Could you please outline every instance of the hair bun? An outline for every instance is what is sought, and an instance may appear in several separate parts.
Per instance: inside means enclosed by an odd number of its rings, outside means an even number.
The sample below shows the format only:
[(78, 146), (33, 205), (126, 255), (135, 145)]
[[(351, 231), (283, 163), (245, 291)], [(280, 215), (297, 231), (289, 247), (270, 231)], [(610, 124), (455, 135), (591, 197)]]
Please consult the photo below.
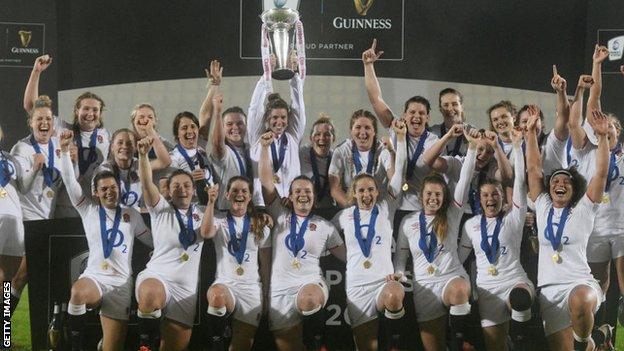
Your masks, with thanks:
[(279, 93), (271, 93), (268, 97), (268, 101), (271, 102), (275, 101), (284, 100), (281, 97)]
[(46, 95), (40, 95), (34, 102), (33, 107), (34, 109), (39, 108), (50, 108), (51, 110), (53, 102), (50, 97)]

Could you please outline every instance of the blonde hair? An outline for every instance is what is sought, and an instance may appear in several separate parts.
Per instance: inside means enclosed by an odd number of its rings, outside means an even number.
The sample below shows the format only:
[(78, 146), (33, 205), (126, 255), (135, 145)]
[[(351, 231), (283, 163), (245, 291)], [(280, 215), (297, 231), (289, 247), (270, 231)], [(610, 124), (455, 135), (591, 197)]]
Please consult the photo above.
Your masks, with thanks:
[(131, 112), (130, 117), (131, 124), (134, 126), (134, 121), (137, 115), (138, 111), (139, 110), (143, 108), (148, 108), (153, 111), (155, 122), (157, 118), (155, 108), (149, 103), (140, 103), (142, 104), (135, 105)]
[(330, 132), (332, 136), (332, 141), (335, 141), (335, 128), (329, 115), (323, 112), (321, 112), (318, 119), (312, 124), (312, 127), (310, 131), (310, 136), (314, 135), (314, 130), (315, 126), (322, 124), (326, 124), (330, 126)]
[(52, 113), (52, 109), (53, 103), (50, 97), (46, 95), (41, 95), (37, 97), (37, 98), (34, 102), (29, 114), (28, 123), (30, 124), (32, 118), (34, 114), (35, 110), (42, 108), (46, 108), (50, 110)]

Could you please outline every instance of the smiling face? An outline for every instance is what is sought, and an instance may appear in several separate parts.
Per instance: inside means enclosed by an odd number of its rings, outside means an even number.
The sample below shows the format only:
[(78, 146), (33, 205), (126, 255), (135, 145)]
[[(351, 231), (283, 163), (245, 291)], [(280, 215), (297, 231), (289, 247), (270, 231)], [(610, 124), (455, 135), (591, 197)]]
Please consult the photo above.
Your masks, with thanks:
[(416, 137), (422, 135), (426, 127), (426, 125), (429, 120), (429, 116), (425, 105), (417, 102), (411, 102), (408, 107), (404, 114), (404, 118), (407, 124), (408, 133), (412, 136)]
[(280, 135), (285, 132), (288, 125), (288, 111), (284, 108), (276, 108), (271, 110), (270, 114), (268, 115), (267, 120), (270, 131)]
[(53, 120), (52, 113), (51, 109), (46, 107), (41, 107), (34, 110), (29, 122), (30, 127), (32, 131), (34, 137), (37, 142), (43, 144), (47, 143), (50, 139), (54, 132)]
[(354, 121), (351, 130), (351, 136), (357, 147), (360, 151), (367, 151), (373, 148), (373, 141), (376, 134), (375, 129), (373, 123), (369, 118), (365, 117), (357, 117)]
[(314, 188), (313, 184), (310, 180), (304, 179), (297, 179), (292, 182), (291, 187), (289, 198), (291, 201), (296, 214), (302, 216), (307, 216), (311, 211), (313, 207), (314, 201)]
[(141, 139), (147, 136), (148, 132), (151, 128), (155, 128), (156, 119), (155, 115), (154, 110), (148, 107), (142, 107), (137, 109), (132, 121), (135, 130)]
[(333, 140), (333, 128), (330, 124), (326, 123), (321, 123), (314, 126), (310, 140), (316, 154), (321, 156), (325, 156), (329, 154)]
[(463, 122), (463, 118), (464, 110), (459, 96), (453, 93), (448, 93), (440, 96), (440, 111), (444, 119), (445, 123), (452, 125), (459, 124)]
[(553, 177), (551, 177), (549, 185), (549, 191), (553, 204), (557, 207), (566, 207), (570, 203), (573, 196), (574, 191), (571, 178), (565, 174), (558, 174)]
[(187, 117), (181, 117), (177, 132), (177, 138), (182, 147), (186, 149), (193, 149), (197, 147), (198, 139), (198, 133), (199, 127), (191, 118)]
[(477, 143), (476, 153), (477, 153), (476, 159), (476, 163), (475, 165), (477, 169), (481, 169), (485, 168), (492, 158), (494, 154), (494, 150), (484, 141), (480, 139)]
[(101, 104), (98, 100), (91, 98), (85, 98), (80, 101), (79, 106), (74, 112), (78, 119), (78, 124), (81, 131), (93, 131), (100, 124), (101, 112)]
[(177, 174), (170, 179), (169, 184), (169, 193), (173, 204), (176, 208), (185, 209), (189, 208), (194, 192), (194, 184), (192, 178), (187, 174)]
[(353, 195), (356, 201), (357, 207), (362, 210), (371, 210), (376, 203), (377, 199), (379, 195), (379, 191), (375, 181), (369, 177), (363, 177), (355, 182), (353, 186)]
[(434, 215), (443, 206), (444, 200), (444, 185), (437, 183), (425, 183), (423, 187), (422, 196), (422, 203), (425, 214), (430, 215)]
[(486, 217), (496, 217), (500, 213), (503, 204), (502, 189), (501, 187), (494, 184), (488, 184), (481, 185), (479, 194), (480, 198), (480, 202), (484, 213)]
[(223, 118), (223, 123), (225, 136), (226, 140), (235, 145), (241, 145), (243, 141), (246, 134), (246, 124), (245, 119), (243, 115), (239, 113), (227, 113)]
[(111, 152), (117, 164), (126, 162), (132, 159), (136, 149), (136, 143), (134, 134), (126, 132), (119, 132), (115, 137), (111, 145)]
[(231, 207), (230, 211), (237, 216), (241, 216), (245, 214), (252, 198), (249, 183), (245, 181), (241, 180), (235, 180), (230, 186), (229, 190), (225, 194), (227, 199), (230, 203)]
[(102, 205), (103, 206), (109, 209), (115, 209), (118, 203), (119, 195), (119, 187), (117, 182), (115, 178), (111, 177), (107, 177), (98, 180), (94, 192), (94, 194), (99, 200)]
[(490, 122), (493, 129), (498, 135), (504, 134), (508, 134), (512, 129), (514, 124), (514, 120), (512, 114), (504, 107), (500, 107), (493, 109), (490, 113)]

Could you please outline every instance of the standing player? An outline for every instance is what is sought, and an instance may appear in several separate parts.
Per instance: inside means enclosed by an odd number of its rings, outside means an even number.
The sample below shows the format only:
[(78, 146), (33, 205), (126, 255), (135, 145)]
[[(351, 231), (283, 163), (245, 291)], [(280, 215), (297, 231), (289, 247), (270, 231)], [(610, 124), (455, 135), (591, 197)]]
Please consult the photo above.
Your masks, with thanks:
[[(430, 131), (440, 138), (441, 138), (455, 125), (461, 125), (465, 123), (466, 119), (463, 104), (463, 96), (458, 90), (451, 88), (446, 88), (439, 92), (439, 109), (442, 115), (443, 119), (442, 123), (431, 126)], [(468, 143), (466, 139), (461, 135), (456, 138), (449, 141), (442, 154), (442, 155), (455, 156), (465, 156), (467, 151)]]
[[(520, 264), (520, 254), (526, 210), (526, 190), (524, 160), (521, 147), (522, 131), (512, 130), (514, 169), (515, 175), (513, 191), (513, 201), (510, 211), (506, 213), (503, 209), (505, 193), (501, 184), (497, 180), (488, 179), (480, 185), (480, 195), (483, 213), (470, 218), (464, 225), (459, 250), (460, 262), (463, 262), (474, 248), (476, 256), (477, 270), (477, 284), (479, 311), (487, 350), (506, 350), (508, 324), (510, 309), (512, 319), (520, 323), (528, 321), (531, 317), (531, 306), (534, 293), (534, 288)], [(466, 164), (474, 167), (474, 162)]]
[(461, 343), (466, 320), (471, 308), (469, 301), (470, 293), (470, 282), (457, 254), (457, 237), (463, 212), (462, 207), (469, 189), (478, 147), (479, 133), (474, 129), (463, 134), (469, 142), (469, 147), (453, 197), (451, 197), (449, 187), (442, 176), (433, 174), (425, 178), (422, 193), (422, 210), (406, 216), (400, 227), (395, 264), (395, 274), (404, 275), (407, 259), (411, 252), (414, 274), (414, 303), (422, 340), (426, 350), (444, 350), (446, 346), (447, 311), (450, 311), (450, 322), (452, 334), (456, 343)]
[(206, 216), (204, 222), (209, 229), (205, 238), (212, 238), (215, 244), (217, 268), (215, 280), (207, 292), (209, 325), (211, 330), (213, 345), (217, 345), (222, 339), (228, 315), (233, 313), (232, 341), (229, 350), (248, 350), (252, 347), (256, 330), (259, 324), (262, 311), (268, 309), (268, 291), (270, 284), (271, 258), (271, 241), (269, 227), (265, 226), (263, 216), (255, 212), (251, 199), (253, 194), (250, 180), (241, 176), (233, 176), (227, 183), (226, 198), (231, 204), (230, 210), (222, 214), (217, 214), (212, 222)]
[(276, 225), (272, 235), (273, 261), (271, 277), (269, 314), (270, 328), (274, 334), (278, 350), (302, 350), (305, 344), (308, 349), (316, 350), (323, 346), (323, 332), (325, 323), (324, 308), (329, 296), (328, 286), (323, 279), (319, 259), (327, 249), (335, 256), (344, 262), (345, 256), (345, 247), (335, 227), (328, 221), (311, 213), (315, 202), (314, 184), (309, 178), (302, 176), (295, 178), (290, 185), (289, 196), (291, 207), (282, 206), (273, 178), (273, 173), (269, 156), (269, 149), (274, 139), (272, 131), (261, 135), (260, 142), (262, 147), (259, 166), (259, 171), (263, 194), (269, 214), (275, 219)]
[[(165, 350), (185, 350), (189, 342), (196, 311), (199, 266), (203, 243), (203, 239), (198, 233), (206, 235), (207, 231), (201, 225), (204, 214), (192, 200), (195, 190), (192, 176), (184, 170), (176, 170), (169, 177), (167, 181), (171, 202), (167, 201), (159, 192), (153, 182), (148, 154), (152, 144), (151, 137), (147, 137), (138, 142), (139, 164), (139, 176), (141, 181), (144, 201), (149, 211), (154, 242), (154, 252), (145, 269), (137, 277), (135, 294), (139, 305), (137, 313), (141, 347), (145, 350), (157, 350), (158, 346), (154, 342), (160, 327), (161, 335), (161, 348)], [(215, 199), (219, 188), (215, 186), (208, 190), (210, 201)], [(212, 204), (207, 207), (206, 214), (212, 216)], [(160, 323), (161, 314), (165, 317)]]
[(72, 286), (68, 310), (72, 350), (82, 350), (82, 339), (87, 306), (91, 308), (100, 305), (100, 317), (103, 333), (103, 350), (123, 350), (129, 314), (132, 290), (132, 273), (131, 262), (135, 236), (147, 245), (152, 246), (149, 230), (145, 225), (139, 212), (132, 208), (120, 204), (120, 192), (118, 180), (112, 172), (104, 171), (95, 175), (93, 182), (95, 202), (89, 195), (85, 196), (75, 174), (69, 153), (70, 146), (73, 140), (73, 132), (64, 130), (60, 135), (61, 161), (61, 174), (70, 199), (81, 216), (89, 250), (89, 257), (86, 269)]
[(548, 180), (548, 189), (544, 188), (542, 169), (535, 128), (535, 124), (539, 116), (536, 108), (532, 108), (531, 117), (527, 125), (526, 139), (527, 145), (526, 159), (528, 172), (529, 198), (534, 203), (540, 244), (538, 270), (538, 285), (541, 289), (540, 304), (545, 332), (551, 349), (560, 350), (593, 350), (590, 334), (593, 326), (593, 315), (598, 309), (602, 300), (602, 292), (598, 283), (592, 276), (586, 255), (587, 243), (592, 230), (607, 178), (609, 161), (608, 138), (608, 120), (600, 111), (594, 111), (594, 128), (599, 140), (596, 156), (596, 171), (585, 190), (585, 180), (574, 168), (570, 170), (562, 169), (555, 170)]
[(156, 171), (162, 170), (167, 168), (171, 162), (169, 151), (173, 150), (175, 145), (165, 139), (158, 133), (157, 126), (158, 119), (154, 107), (150, 104), (146, 103), (142, 103), (135, 106), (131, 112), (130, 119), (133, 129), (137, 136), (137, 141), (142, 139), (148, 136), (152, 138), (153, 142), (153, 148), (150, 150), (149, 157), (152, 169)]
[(343, 231), (347, 249), (346, 285), (347, 309), (356, 345), (359, 350), (377, 350), (378, 313), (382, 312), (386, 320), (387, 342), (391, 348), (398, 348), (402, 318), (405, 313), (403, 306), (404, 291), (402, 286), (398, 281), (403, 276), (394, 274), (391, 251), (393, 242), (392, 229), (392, 222), (396, 208), (395, 194), (400, 194), (406, 157), (406, 133), (407, 129), (403, 120), (394, 120), (393, 129), (397, 136), (397, 149), (396, 172), (390, 183), (390, 193), (387, 199), (379, 199), (379, 189), (375, 179), (370, 174), (360, 174), (352, 181), (348, 201), (354, 205), (339, 212), (333, 220), (334, 224)]
[(511, 137), (511, 133), (514, 127), (516, 121), (516, 117), (510, 107), (507, 101), (501, 101), (488, 108), (487, 112), (489, 119), (489, 126), (490, 130), (496, 133), (498, 137), (498, 141), (506, 156), (510, 157), (513, 147)]

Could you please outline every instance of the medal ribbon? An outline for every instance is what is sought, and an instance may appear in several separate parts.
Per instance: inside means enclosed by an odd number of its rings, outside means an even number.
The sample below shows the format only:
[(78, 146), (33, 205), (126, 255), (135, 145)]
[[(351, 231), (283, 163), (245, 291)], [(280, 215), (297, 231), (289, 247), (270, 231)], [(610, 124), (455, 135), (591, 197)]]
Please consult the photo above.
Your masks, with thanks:
[(124, 192), (121, 197), (121, 202), (128, 207), (132, 207), (138, 200), (138, 194), (131, 190), (131, 170), (128, 170), (128, 175), (126, 181), (121, 181), (119, 172), (118, 179), (119, 183), (123, 184)]
[(15, 172), (15, 168), (5, 157), (0, 151), (0, 186), (5, 187), (10, 181), (12, 176)]
[[(377, 217), (379, 213), (378, 205), (375, 205), (371, 212), (371, 217), (368, 225), (362, 225), (361, 220), (359, 208), (356, 205), (353, 212), (355, 228), (355, 236), (357, 240), (364, 257), (369, 258), (373, 240), (375, 236), (376, 232), (375, 228), (376, 222)], [(362, 238), (362, 227), (368, 227), (368, 230), (366, 238)]]
[(572, 148), (572, 139), (573, 138), (569, 137), (566, 144), (566, 159), (568, 167), (570, 167), (570, 164), (572, 160), (571, 154)]
[(477, 189), (479, 185), (485, 177), (485, 173), (479, 170), (477, 178), (477, 183), (476, 187), (470, 187), (469, 192), (469, 199), (468, 197), (470, 207), (473, 215), (481, 214), (482, 209), (481, 207), (479, 191)]
[(245, 162), (242, 156), (241, 156), (233, 145), (226, 141), (226, 144), (232, 151), (235, 154), (239, 168), (240, 174), (242, 176), (246, 176), (247, 174), (247, 168), (245, 164)]
[(554, 251), (556, 252), (561, 244), (561, 239), (563, 235), (564, 228), (566, 224), (567, 219), (570, 213), (570, 207), (566, 207), (563, 209), (556, 233), (554, 233), (553, 228), (553, 223), (552, 221), (555, 208), (551, 207), (547, 219), (547, 225), (545, 229), (545, 236), (547, 240), (549, 240)]
[(81, 133), (77, 132), (75, 137), (75, 141), (78, 146), (78, 159), (79, 171), (80, 175), (84, 175), (88, 169), (91, 164), (97, 161), (96, 146), (96, 142), (97, 138), (98, 128), (97, 128), (92, 131), (89, 143), (88, 150), (89, 150), (87, 158), (84, 158), (84, 150), (87, 149), (82, 146), (82, 140)]
[[(176, 147), (178, 151), (183, 157), (188, 165), (191, 171), (194, 171), (195, 169), (195, 165), (193, 161), (186, 151), (186, 149), (179, 144), (177, 144)], [(196, 154), (199, 161), (199, 156), (196, 152)]]
[(619, 147), (612, 150), (610, 155), (610, 159), (607, 179), (606, 181), (605, 192), (609, 192), (612, 181), (616, 180), (618, 178), (620, 174), (619, 169), (617, 166), (617, 154), (621, 151)]
[(306, 216), (298, 232), (296, 229), (297, 221), (297, 216), (293, 211), (291, 214), (290, 233), (286, 236), (285, 241), (286, 247), (292, 252), (294, 257), (296, 258), (300, 250), (304, 247), (305, 243), (304, 235), (308, 226), (308, 222), (311, 216)]
[[(51, 138), (48, 142), (48, 165), (43, 164), (42, 172), (46, 186), (52, 188), (54, 181), (54, 148)], [(41, 154), (42, 151), (39, 145), (34, 138), (34, 136), (31, 136), (30, 142), (34, 149), (37, 154)]]
[[(124, 235), (119, 229), (120, 222), (121, 216), (121, 209), (118, 205), (115, 210), (115, 214), (113, 223), (113, 227), (111, 229), (107, 229), (106, 222), (107, 216), (104, 208), (101, 204), (99, 207), (99, 215), (101, 238), (102, 245), (104, 257), (106, 259), (110, 256), (114, 247), (120, 246), (124, 239)], [(119, 239), (117, 242), (117, 237)]]
[[(352, 152), (352, 156), (356, 170), (356, 175), (361, 173), (362, 169), (362, 165), (360, 159), (360, 155), (359, 151), (356, 146), (354, 140), (351, 146)], [(365, 173), (371, 175), (373, 174), (373, 170), (375, 153), (375, 149), (376, 145), (374, 145), (369, 152), (368, 159), (367, 168)]]
[(185, 226), (181, 215), (178, 209), (174, 207), (175, 212), (177, 220), (179, 224), (181, 230), (179, 234), (179, 241), (182, 245), (185, 250), (196, 241), (197, 237), (194, 229), (193, 222), (193, 205), (191, 204), (188, 209), (187, 214), (187, 225)]
[[(419, 222), (420, 236), (418, 244), (428, 262), (431, 263), (434, 261), (436, 252), (437, 244), (437, 237), (433, 231), (427, 233), (427, 225), (424, 211), (421, 211), (419, 217)], [(427, 245), (427, 237), (430, 237), (429, 243)]]
[(482, 215), (481, 218), (480, 229), (481, 227), (481, 242), (480, 246), (486, 255), (487, 259), (490, 264), (494, 264), (496, 261), (496, 257), (498, 250), (500, 246), (499, 236), (501, 229), (502, 223), (502, 219), (500, 216), (496, 218), (496, 223), (492, 237), (491, 245), (488, 239), (487, 221), (485, 215)]
[(248, 235), (250, 228), (250, 216), (246, 214), (244, 217), (243, 226), (240, 240), (237, 236), (235, 226), (235, 221), (231, 214), (228, 212), (227, 217), (228, 229), (229, 233), (228, 252), (233, 256), (234, 256), (238, 264), (241, 265), (243, 261), (245, 252)]
[(288, 144), (288, 140), (285, 133), (279, 138), (281, 144), (279, 152), (279, 158), (278, 153), (276, 149), (276, 141), (271, 143), (271, 147), (272, 165), (274, 173), (277, 173), (281, 167), (283, 163), (285, 158), (285, 154)]
[(329, 194), (329, 188), (328, 173), (330, 164), (329, 160), (331, 160), (332, 156), (332, 152), (329, 153), (328, 157), (328, 161), (326, 167), (326, 171), (324, 175), (320, 175), (318, 168), (316, 154), (311, 146), (310, 151), (310, 158), (311, 166), (313, 174), (313, 179), (317, 196), (319, 201), (323, 199), (324, 196)]
[[(418, 143), (415, 149), (411, 159), (408, 159), (408, 165), (406, 173), (406, 179), (411, 179), (415, 169), (417, 161), (424, 149), (424, 144), (428, 136), (428, 132), (426, 129), (422, 135), (421, 135)], [(409, 136), (406, 145), (408, 154), (409, 156)]]

